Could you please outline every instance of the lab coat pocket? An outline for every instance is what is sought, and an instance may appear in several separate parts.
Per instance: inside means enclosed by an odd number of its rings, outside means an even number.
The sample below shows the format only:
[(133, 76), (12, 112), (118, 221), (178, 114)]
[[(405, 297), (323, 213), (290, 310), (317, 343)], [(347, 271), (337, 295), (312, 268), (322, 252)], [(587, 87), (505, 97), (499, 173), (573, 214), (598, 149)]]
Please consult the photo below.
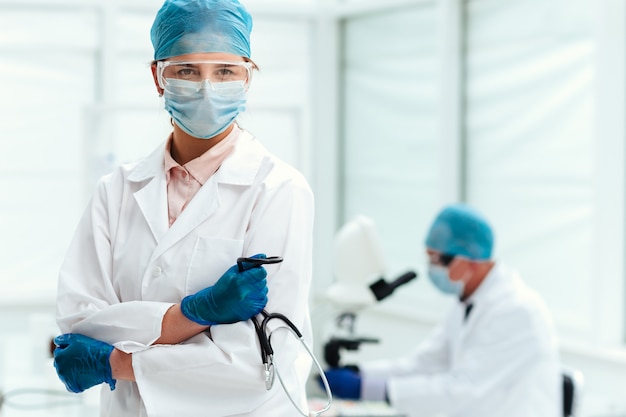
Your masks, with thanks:
[(190, 261), (187, 275), (186, 286), (186, 293), (191, 294), (214, 284), (223, 274), (227, 269), (236, 264), (237, 257), (241, 256), (243, 248), (243, 240), (226, 239), (218, 238), (198, 237)]

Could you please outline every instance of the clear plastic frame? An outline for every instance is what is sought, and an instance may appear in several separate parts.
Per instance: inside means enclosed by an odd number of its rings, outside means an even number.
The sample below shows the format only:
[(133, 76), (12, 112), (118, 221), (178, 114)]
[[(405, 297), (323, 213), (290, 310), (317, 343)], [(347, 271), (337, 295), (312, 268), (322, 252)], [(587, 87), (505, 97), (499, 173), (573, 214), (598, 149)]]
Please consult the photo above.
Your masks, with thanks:
[(160, 87), (168, 93), (181, 96), (192, 95), (203, 89), (209, 90), (216, 94), (223, 96), (235, 96), (247, 91), (250, 83), (254, 64), (245, 61), (237, 62), (204, 60), (200, 61), (157, 61), (157, 79)]

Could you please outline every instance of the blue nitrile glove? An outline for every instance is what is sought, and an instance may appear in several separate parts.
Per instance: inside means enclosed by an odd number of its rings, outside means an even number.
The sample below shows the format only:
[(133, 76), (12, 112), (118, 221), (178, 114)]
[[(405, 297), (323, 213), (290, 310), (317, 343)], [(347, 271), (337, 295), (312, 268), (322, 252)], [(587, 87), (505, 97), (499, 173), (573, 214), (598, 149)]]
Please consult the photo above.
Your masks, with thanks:
[[(324, 373), (327, 379), (331, 391), (334, 396), (345, 399), (359, 400), (361, 396), (361, 377), (359, 372), (353, 368), (342, 367), (340, 368), (332, 368), (325, 371)], [(318, 382), (324, 390), (324, 386), (321, 377)]]
[(80, 334), (63, 334), (53, 339), (56, 346), (54, 353), (54, 366), (60, 379), (65, 385), (68, 391), (79, 393), (89, 388), (104, 382), (108, 384), (111, 390), (115, 389), (116, 380), (113, 380), (109, 359), (114, 347), (106, 343)]
[[(232, 265), (215, 284), (183, 299), (181, 303), (181, 311), (188, 319), (203, 325), (209, 325), (233, 323), (247, 320), (261, 312), (268, 300), (267, 296), (268, 290), (266, 281), (267, 271), (261, 266), (256, 266), (246, 262), (242, 263), (243, 271), (239, 271), (238, 265)], [(263, 253), (252, 256), (258, 258), (266, 258)]]

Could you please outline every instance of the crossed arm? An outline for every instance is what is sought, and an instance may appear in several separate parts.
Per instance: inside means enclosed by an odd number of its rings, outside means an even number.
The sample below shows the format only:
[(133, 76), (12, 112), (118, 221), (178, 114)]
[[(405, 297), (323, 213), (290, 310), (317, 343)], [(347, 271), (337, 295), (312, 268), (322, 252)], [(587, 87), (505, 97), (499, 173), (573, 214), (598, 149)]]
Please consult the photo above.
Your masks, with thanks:
[[(244, 263), (229, 268), (215, 284), (186, 297), (178, 304), (171, 305), (162, 316), (160, 336), (151, 344), (178, 344), (206, 330), (210, 325), (236, 323), (257, 315), (267, 304), (267, 291), (266, 272), (264, 267)], [(136, 381), (132, 365), (132, 354), (126, 353), (105, 342), (76, 333), (60, 335), (54, 340), (57, 347), (54, 352), (54, 364), (58, 375), (70, 391), (79, 392), (106, 381), (113, 390), (117, 380)], [(265, 258), (263, 253), (254, 256)]]
[[(180, 304), (175, 304), (166, 312), (163, 318), (161, 335), (153, 344), (175, 344), (180, 343), (206, 330), (209, 327), (194, 322), (185, 317), (181, 310)], [(124, 352), (115, 348), (111, 353), (109, 360), (113, 379), (122, 380), (135, 381), (132, 363), (132, 354)]]

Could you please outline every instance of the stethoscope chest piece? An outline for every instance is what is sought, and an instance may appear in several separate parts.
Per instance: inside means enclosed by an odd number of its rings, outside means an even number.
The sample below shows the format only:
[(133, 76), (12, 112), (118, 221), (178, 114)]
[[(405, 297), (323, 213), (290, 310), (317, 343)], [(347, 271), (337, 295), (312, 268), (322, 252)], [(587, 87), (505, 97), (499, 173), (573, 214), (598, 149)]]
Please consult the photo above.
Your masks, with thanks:
[(268, 391), (272, 388), (274, 383), (275, 377), (275, 369), (272, 361), (270, 359), (270, 362), (265, 364), (265, 386)]

